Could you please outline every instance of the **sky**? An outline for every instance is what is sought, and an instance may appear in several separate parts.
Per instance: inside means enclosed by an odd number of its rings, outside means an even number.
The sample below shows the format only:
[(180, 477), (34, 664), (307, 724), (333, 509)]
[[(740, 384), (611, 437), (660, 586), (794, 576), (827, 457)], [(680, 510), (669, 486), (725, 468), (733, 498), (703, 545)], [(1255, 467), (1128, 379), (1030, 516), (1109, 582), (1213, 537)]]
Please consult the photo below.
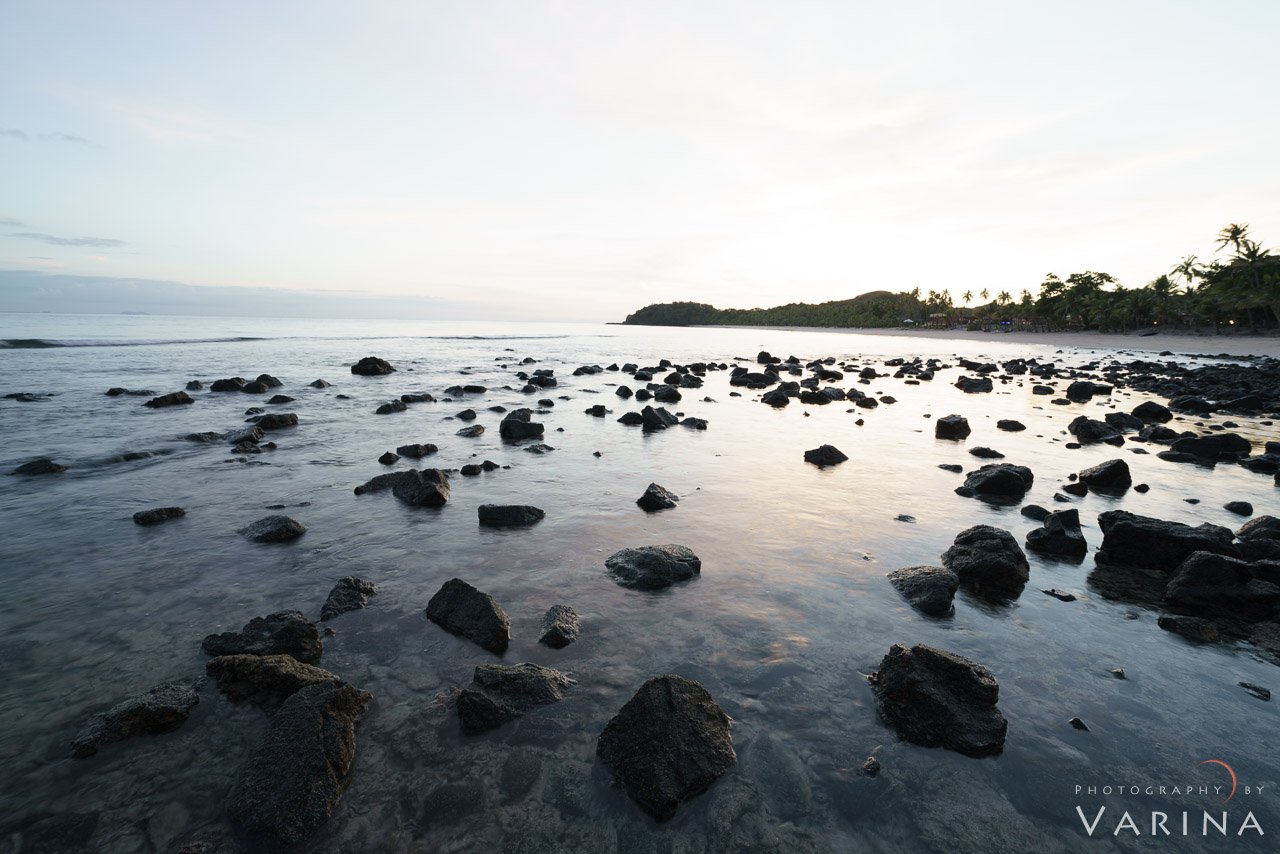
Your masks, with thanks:
[(0, 0), (0, 310), (142, 310), (248, 314), (267, 306), (297, 314), (485, 319), (616, 320), (647, 303), (687, 299), (732, 308), (844, 299), (872, 290), (1035, 291), (1046, 274), (1097, 269), (1136, 287), (1169, 270), (1188, 252), (1211, 258), (1219, 227), (1245, 221), (1266, 247), (1280, 242), (1279, 61), (1280, 2), (1121, 2), (753, 2), (489, 2), (84, 2)]

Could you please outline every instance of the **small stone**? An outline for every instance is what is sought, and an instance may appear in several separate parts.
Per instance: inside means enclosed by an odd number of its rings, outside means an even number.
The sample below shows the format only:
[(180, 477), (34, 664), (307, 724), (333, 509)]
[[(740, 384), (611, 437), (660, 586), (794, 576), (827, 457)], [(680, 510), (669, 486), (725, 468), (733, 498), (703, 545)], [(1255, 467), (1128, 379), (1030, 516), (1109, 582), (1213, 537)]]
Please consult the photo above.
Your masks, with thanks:
[(152, 526), (173, 519), (182, 517), (186, 515), (185, 510), (179, 506), (155, 508), (137, 512), (133, 514), (133, 521), (140, 526)]
[(1089, 727), (1085, 723), (1085, 722), (1078, 717), (1073, 717), (1069, 722), (1072, 727), (1078, 730), (1085, 731), (1089, 731)]

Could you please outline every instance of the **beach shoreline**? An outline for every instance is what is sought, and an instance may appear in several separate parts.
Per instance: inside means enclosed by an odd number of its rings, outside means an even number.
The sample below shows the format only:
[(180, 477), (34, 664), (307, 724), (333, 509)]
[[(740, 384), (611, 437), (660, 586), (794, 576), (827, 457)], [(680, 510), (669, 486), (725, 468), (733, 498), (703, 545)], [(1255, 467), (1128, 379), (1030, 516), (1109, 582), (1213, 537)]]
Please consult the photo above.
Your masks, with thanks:
[(1280, 357), (1280, 336), (1247, 334), (1228, 335), (1214, 334), (1199, 335), (1183, 332), (1164, 331), (1148, 336), (1125, 333), (1073, 332), (1067, 331), (1045, 332), (975, 332), (957, 329), (856, 328), (791, 326), (739, 326), (699, 325), (691, 328), (730, 328), (785, 332), (814, 332), (977, 342), (986, 341), (1003, 343), (1113, 350), (1141, 350), (1155, 353), (1171, 351), (1177, 354), (1218, 354)]

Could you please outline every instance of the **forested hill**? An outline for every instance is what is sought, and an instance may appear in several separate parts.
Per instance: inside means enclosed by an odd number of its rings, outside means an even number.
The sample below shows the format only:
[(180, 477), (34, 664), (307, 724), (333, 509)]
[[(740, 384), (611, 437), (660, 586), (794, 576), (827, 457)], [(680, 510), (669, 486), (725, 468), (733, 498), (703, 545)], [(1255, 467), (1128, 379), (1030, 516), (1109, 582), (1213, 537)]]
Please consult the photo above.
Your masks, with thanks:
[(919, 318), (924, 304), (911, 294), (874, 291), (851, 299), (814, 304), (795, 303), (769, 308), (739, 309), (718, 309), (705, 303), (683, 302), (653, 304), (640, 309), (626, 318), (625, 324), (670, 326), (699, 325), (801, 326), (830, 327), (892, 327), (901, 325), (906, 318)]

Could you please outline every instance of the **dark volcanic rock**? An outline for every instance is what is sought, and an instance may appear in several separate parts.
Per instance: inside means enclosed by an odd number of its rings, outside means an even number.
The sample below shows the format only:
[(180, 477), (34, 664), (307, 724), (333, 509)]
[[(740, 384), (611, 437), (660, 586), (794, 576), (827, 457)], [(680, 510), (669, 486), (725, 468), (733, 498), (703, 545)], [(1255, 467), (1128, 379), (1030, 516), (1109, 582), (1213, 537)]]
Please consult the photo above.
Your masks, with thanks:
[(1123, 444), (1123, 438), (1118, 430), (1105, 422), (1087, 418), (1082, 415), (1073, 420), (1068, 426), (1068, 431), (1078, 439), (1080, 443), (1085, 444), (1105, 443), (1117, 445)]
[(474, 734), (493, 729), (536, 708), (559, 701), (573, 681), (558, 671), (529, 663), (515, 665), (481, 664), (475, 668), (472, 683), (461, 691), (457, 699), (457, 709), (463, 731)]
[(804, 451), (804, 461), (822, 467), (833, 466), (848, 460), (847, 456), (832, 445), (824, 444), (817, 448)]
[(526, 505), (501, 505), (485, 504), (479, 506), (478, 511), (479, 523), (484, 526), (495, 527), (524, 527), (533, 525), (545, 518), (545, 512), (537, 507)]
[(968, 490), (970, 494), (982, 498), (1014, 502), (1020, 501), (1033, 484), (1034, 476), (1030, 469), (1024, 466), (1005, 463), (988, 464), (967, 474), (963, 489)]
[(150, 526), (159, 524), (165, 521), (185, 516), (185, 510), (180, 507), (160, 507), (137, 512), (133, 514), (133, 521), (139, 526)]
[(465, 438), (476, 438), (484, 433), (485, 429), (483, 425), (477, 424), (462, 428), (456, 431), (456, 435)]
[(176, 405), (191, 404), (195, 401), (184, 391), (179, 391), (155, 397), (143, 404), (145, 406), (151, 408), (161, 408)]
[(383, 465), (393, 465), (400, 460), (400, 455), (390, 451), (386, 451), (378, 459), (379, 463)]
[(1171, 573), (1195, 551), (1206, 551), (1239, 558), (1240, 552), (1234, 545), (1231, 531), (1223, 527), (1206, 523), (1196, 527), (1115, 510), (1099, 514), (1098, 523), (1105, 536), (1097, 556), (1098, 564), (1122, 565), (1145, 568)]
[(1223, 508), (1237, 515), (1244, 516), (1251, 516), (1254, 511), (1252, 503), (1244, 501), (1233, 501), (1225, 504)]
[(209, 387), (211, 392), (240, 392), (246, 384), (246, 380), (241, 377), (233, 377), (216, 380)]
[(123, 740), (135, 735), (161, 733), (175, 729), (182, 724), (199, 701), (198, 686), (189, 682), (177, 681), (161, 685), (123, 700), (107, 710), (92, 716), (75, 738), (71, 751), (73, 757), (81, 758), (94, 755), (101, 745)]
[(382, 404), (375, 409), (375, 414), (392, 414), (406, 411), (407, 407), (406, 403), (399, 399)]
[(299, 612), (289, 611), (253, 618), (238, 632), (227, 632), (205, 636), (201, 647), (207, 655), (216, 656), (247, 654), (260, 656), (282, 654), (289, 655), (304, 663), (315, 663), (321, 657), (322, 649), (318, 629)]
[(1158, 423), (1162, 424), (1167, 422), (1172, 419), (1172, 414), (1168, 408), (1152, 401), (1148, 401), (1138, 405), (1132, 410), (1132, 414), (1147, 423)]
[(986, 459), (1002, 459), (1005, 455), (993, 449), (982, 446), (970, 448), (969, 453), (976, 457)]
[(355, 726), (373, 697), (343, 682), (323, 682), (296, 690), (275, 713), (263, 738), (245, 760), (228, 798), (227, 811), (233, 823), (243, 831), (269, 838), (280, 846), (296, 846), (312, 836), (330, 817), (348, 784), (356, 746)]
[(938, 419), (935, 423), (935, 438), (942, 439), (959, 440), (967, 437), (971, 432), (967, 419), (958, 415), (949, 415)]
[(617, 552), (606, 559), (605, 566), (616, 583), (627, 588), (645, 590), (657, 590), (691, 578), (700, 573), (701, 561), (690, 549), (681, 545), (667, 544), (624, 549)]
[(580, 617), (572, 607), (561, 604), (552, 606), (545, 614), (542, 623), (542, 630), (539, 642), (555, 649), (560, 649), (576, 640), (580, 630)]
[(779, 388), (766, 393), (761, 397), (761, 401), (770, 406), (777, 408), (781, 408), (787, 406), (791, 399), (784, 389)]
[(266, 543), (273, 543), (291, 541), (303, 535), (306, 531), (305, 525), (292, 518), (281, 514), (266, 517), (238, 530), (239, 534), (255, 542)]
[(1007, 531), (986, 525), (976, 525), (959, 533), (953, 543), (942, 555), (943, 566), (956, 573), (962, 584), (971, 585), (979, 591), (1017, 594), (1029, 578), (1029, 566), (1024, 553), (1012, 535)]
[(1018, 421), (1009, 419), (997, 420), (997, 429), (1010, 432), (1017, 432), (1026, 430), (1025, 425)]
[(1165, 592), (1164, 603), (1172, 608), (1202, 616), (1246, 620), (1252, 622), (1267, 620), (1280, 615), (1280, 587), (1276, 582), (1264, 580), (1257, 576), (1268, 571), (1271, 577), (1280, 582), (1280, 563), (1253, 564), (1237, 559), (1207, 552), (1196, 552), (1185, 560), (1171, 578)]
[(37, 458), (21, 465), (15, 468), (11, 473), (13, 475), (36, 475), (58, 473), (63, 472), (67, 470), (67, 466), (58, 464), (47, 458)]
[(391, 364), (380, 358), (371, 356), (368, 356), (361, 359), (351, 367), (351, 373), (364, 376), (377, 376), (390, 374), (396, 370)]
[(655, 483), (650, 483), (643, 494), (635, 503), (643, 509), (651, 512), (666, 509), (674, 508), (679, 500), (679, 496), (667, 490), (663, 487)]
[(403, 457), (415, 459), (419, 459), (438, 452), (438, 448), (435, 444), (427, 443), (417, 443), (398, 446), (395, 452)]
[(389, 488), (397, 499), (412, 506), (441, 507), (447, 502), (450, 492), (448, 477), (444, 472), (438, 469), (426, 469), (393, 472), (377, 476), (354, 490), (356, 495), (379, 492)]
[(429, 602), (426, 612), (428, 617), (447, 631), (472, 641), (488, 651), (501, 655), (507, 648), (509, 641), (509, 621), (507, 615), (493, 597), (481, 592), (460, 579), (454, 578), (444, 584)]
[(304, 687), (323, 682), (338, 682), (338, 677), (328, 671), (313, 665), (303, 663), (291, 656), (282, 654), (270, 655), (235, 654), (213, 658), (206, 664), (206, 669), (224, 695), (234, 702), (247, 702), (263, 709), (269, 713), (275, 710), (290, 696)]
[(661, 821), (672, 817), (680, 804), (704, 791), (721, 775), (736, 763), (728, 717), (702, 685), (673, 674), (649, 679), (606, 726), (597, 743), (597, 757), (611, 768), (629, 795), (641, 808)]
[(652, 432), (664, 430), (679, 423), (678, 419), (663, 407), (645, 406), (641, 413), (642, 425), (644, 432)]
[(268, 431), (292, 427), (298, 425), (298, 416), (294, 413), (270, 413), (257, 417), (253, 422), (255, 426), (264, 431)]
[(317, 379), (308, 384), (311, 388), (321, 389), (331, 387), (331, 383), (328, 382), (322, 379)]
[(347, 576), (340, 579), (331, 590), (321, 610), (320, 621), (326, 621), (345, 613), (364, 608), (370, 596), (377, 592), (376, 584), (351, 576)]
[(959, 578), (954, 572), (943, 567), (931, 566), (915, 566), (902, 568), (890, 573), (888, 577), (895, 588), (909, 604), (926, 614), (933, 616), (945, 616), (951, 613), (953, 598), (959, 584)]
[(1000, 686), (988, 669), (959, 655), (921, 644), (908, 648), (895, 644), (882, 661), (879, 669), (870, 679), (882, 719), (906, 741), (926, 746), (939, 746), (973, 756), (997, 754), (1002, 750), (1007, 730), (1007, 722), (997, 707)]
[(1043, 519), (1042, 528), (1034, 529), (1027, 534), (1026, 545), (1029, 550), (1042, 554), (1072, 558), (1082, 558), (1087, 554), (1088, 548), (1081, 529), (1078, 509), (1072, 508), (1051, 513)]
[(522, 408), (511, 411), (505, 416), (500, 424), (500, 435), (505, 441), (513, 442), (542, 437), (544, 432), (544, 425), (531, 421), (532, 411), (526, 408)]
[(957, 388), (966, 393), (978, 393), (991, 392), (993, 388), (992, 380), (988, 377), (973, 378), (965, 376), (961, 376), (954, 385)]
[(1079, 481), (1095, 492), (1106, 493), (1115, 493), (1122, 492), (1132, 486), (1132, 479), (1129, 467), (1123, 459), (1114, 459), (1099, 464), (1079, 472)]

